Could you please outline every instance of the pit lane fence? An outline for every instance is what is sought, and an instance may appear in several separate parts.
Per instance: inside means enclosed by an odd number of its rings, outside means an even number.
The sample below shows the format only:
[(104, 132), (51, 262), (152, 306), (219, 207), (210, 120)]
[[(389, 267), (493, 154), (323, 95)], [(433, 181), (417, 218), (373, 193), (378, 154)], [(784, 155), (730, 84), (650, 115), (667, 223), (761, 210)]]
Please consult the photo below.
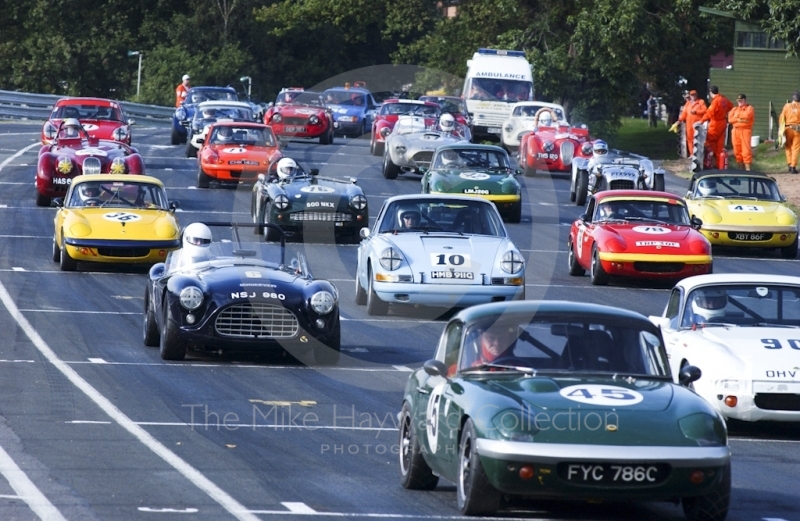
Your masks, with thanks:
[[(65, 96), (55, 95), (39, 94), (0, 90), (0, 119), (14, 119), (43, 121), (47, 120), (56, 101)], [(127, 116), (138, 121), (163, 122), (170, 121), (174, 112), (174, 107), (168, 107), (127, 102), (119, 102)]]

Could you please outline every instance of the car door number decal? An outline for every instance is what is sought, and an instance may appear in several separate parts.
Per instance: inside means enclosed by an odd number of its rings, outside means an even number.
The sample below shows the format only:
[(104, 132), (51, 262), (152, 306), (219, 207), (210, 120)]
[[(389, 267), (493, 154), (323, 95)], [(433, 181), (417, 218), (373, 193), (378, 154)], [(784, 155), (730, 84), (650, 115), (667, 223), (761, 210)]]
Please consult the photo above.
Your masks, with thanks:
[(103, 214), (103, 218), (110, 221), (123, 222), (131, 222), (140, 220), (142, 218), (139, 215), (127, 212), (115, 212), (111, 213)]
[(431, 253), (431, 264), (434, 266), (450, 266), (466, 268), (471, 267), (470, 255), (438, 253)]
[(594, 405), (615, 406), (627, 406), (634, 405), (641, 402), (643, 398), (642, 394), (634, 390), (616, 386), (593, 384), (582, 384), (565, 387), (560, 392), (561, 396), (570, 400), (586, 404)]
[[(768, 349), (782, 349), (783, 345), (779, 339), (761, 339), (763, 346)], [(796, 350), (800, 350), (800, 339), (786, 339), (785, 341), (788, 343), (789, 347)]]
[(442, 382), (432, 390), (428, 404), (426, 414), (426, 432), (431, 453), (436, 453), (438, 441), (438, 422), (440, 409), (442, 405), (442, 401), (447, 400), (442, 397), (446, 382)]

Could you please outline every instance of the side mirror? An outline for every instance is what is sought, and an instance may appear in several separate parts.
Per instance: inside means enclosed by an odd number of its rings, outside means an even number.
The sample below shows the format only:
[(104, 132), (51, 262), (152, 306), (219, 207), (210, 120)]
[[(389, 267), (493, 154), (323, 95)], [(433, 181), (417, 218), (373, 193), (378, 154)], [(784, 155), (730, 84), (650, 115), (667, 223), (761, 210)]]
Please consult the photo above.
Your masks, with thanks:
[(692, 197), (692, 193), (691, 191), (687, 191), (686, 197), (684, 198), (689, 199), (693, 198)]
[(201, 145), (205, 143), (205, 139), (203, 138), (198, 138), (197, 141), (197, 143)]
[(367, 239), (370, 237), (370, 232), (369, 228), (364, 227), (366, 228), (361, 228), (359, 232), (359, 236), (362, 240)]
[(703, 224), (702, 220), (697, 217), (693, 215), (690, 220), (691, 225), (695, 230), (699, 230), (702, 226)]
[(444, 363), (438, 360), (433, 359), (425, 362), (423, 368), (426, 373), (431, 376), (437, 376), (446, 378), (448, 370)]
[(176, 210), (180, 207), (180, 202), (177, 200), (172, 200), (171, 202), (170, 200), (169, 206), (170, 210), (174, 212)]
[(258, 174), (257, 178), (258, 182), (263, 183), (267, 182), (266, 181), (266, 175), (262, 173), (260, 174)]
[(428, 170), (428, 168), (426, 167), (419, 167), (418, 170), (420, 174), (425, 174)]
[(267, 104), (267, 108), (270, 108), (274, 106), (274, 102), (270, 102)]
[(787, 201), (787, 197), (785, 195), (781, 195), (780, 198), (781, 202), (785, 202)]
[(588, 219), (588, 215), (586, 213), (579, 215), (579, 220), (585, 223)]
[(309, 174), (312, 176), (317, 176), (319, 173), (319, 169), (315, 168), (311, 168), (313, 169), (310, 169)]
[(59, 208), (63, 207), (64, 205), (64, 198), (58, 197), (60, 198), (53, 198), (52, 201), (55, 206)]
[(515, 170), (514, 171), (514, 175), (517, 176), (522, 174), (521, 170), (517, 169)]
[(679, 383), (684, 386), (689, 386), (693, 382), (698, 380), (702, 376), (702, 372), (699, 368), (695, 366), (687, 365), (680, 370), (679, 375)]
[(669, 318), (660, 316), (649, 316), (648, 319), (655, 325), (661, 329), (669, 328), (669, 322), (670, 322)]
[(134, 125), (135, 123), (135, 119), (131, 118), (130, 117), (127, 121), (127, 124), (130, 125)]
[(355, 177), (350, 177), (349, 180), (351, 184), (357, 184), (358, 179)]

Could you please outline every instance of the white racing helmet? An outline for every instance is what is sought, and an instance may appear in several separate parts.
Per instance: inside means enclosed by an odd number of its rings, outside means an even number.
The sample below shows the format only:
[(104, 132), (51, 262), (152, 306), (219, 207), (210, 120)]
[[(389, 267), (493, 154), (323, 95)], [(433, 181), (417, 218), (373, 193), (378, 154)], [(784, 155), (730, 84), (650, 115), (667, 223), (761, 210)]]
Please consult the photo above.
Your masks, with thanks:
[(538, 121), (539, 125), (544, 126), (548, 126), (546, 127), (552, 126), (553, 122), (552, 115), (549, 110), (544, 110), (539, 116)]
[(277, 174), (280, 179), (288, 179), (293, 177), (298, 168), (297, 164), (294, 159), (288, 158), (283, 158), (278, 161), (277, 167)]
[(692, 302), (692, 309), (693, 313), (702, 317), (707, 321), (717, 318), (722, 318), (725, 314), (725, 308), (727, 304), (727, 295), (725, 291), (721, 289), (698, 289), (693, 293)]
[(597, 140), (593, 143), (592, 150), (594, 156), (603, 156), (608, 154), (608, 146), (606, 142), (601, 140)]
[(459, 160), (459, 156), (456, 150), (448, 149), (441, 152), (441, 161), (444, 166), (454, 166)]
[(191, 223), (183, 230), (183, 254), (189, 262), (201, 262), (210, 259), (209, 248), (212, 241), (212, 234), (208, 226), (202, 223)]
[(72, 138), (76, 138), (80, 136), (80, 131), (82, 126), (78, 119), (74, 118), (68, 118), (63, 121), (62, 126), (62, 132), (65, 137)]
[(440, 117), (439, 121), (439, 125), (442, 131), (446, 132), (450, 132), (454, 131), (455, 127), (455, 119), (450, 113), (445, 113)]
[(698, 185), (697, 190), (700, 195), (704, 197), (712, 196), (713, 195), (717, 195), (717, 181), (710, 179), (703, 179)]

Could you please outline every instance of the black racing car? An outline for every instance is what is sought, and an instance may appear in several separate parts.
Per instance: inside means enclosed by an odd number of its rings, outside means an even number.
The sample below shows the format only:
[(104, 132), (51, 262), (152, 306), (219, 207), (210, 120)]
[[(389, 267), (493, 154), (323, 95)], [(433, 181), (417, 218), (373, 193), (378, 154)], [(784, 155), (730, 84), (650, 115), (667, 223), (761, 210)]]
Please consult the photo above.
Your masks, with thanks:
[(144, 302), (144, 345), (160, 347), (161, 357), (166, 360), (182, 360), (189, 351), (210, 355), (242, 352), (257, 353), (282, 349), (302, 357), (312, 349), (316, 363), (333, 364), (338, 362), (340, 351), (340, 324), (337, 288), (327, 280), (314, 280), (302, 253), (286, 260), (285, 236), (279, 227), (267, 223), (265, 236), (272, 242), (242, 242), (241, 236), (253, 237), (253, 224), (219, 223), (205, 223), (212, 238), (195, 247), (182, 240), (183, 247), (170, 253), (165, 262), (156, 264), (150, 270)]

